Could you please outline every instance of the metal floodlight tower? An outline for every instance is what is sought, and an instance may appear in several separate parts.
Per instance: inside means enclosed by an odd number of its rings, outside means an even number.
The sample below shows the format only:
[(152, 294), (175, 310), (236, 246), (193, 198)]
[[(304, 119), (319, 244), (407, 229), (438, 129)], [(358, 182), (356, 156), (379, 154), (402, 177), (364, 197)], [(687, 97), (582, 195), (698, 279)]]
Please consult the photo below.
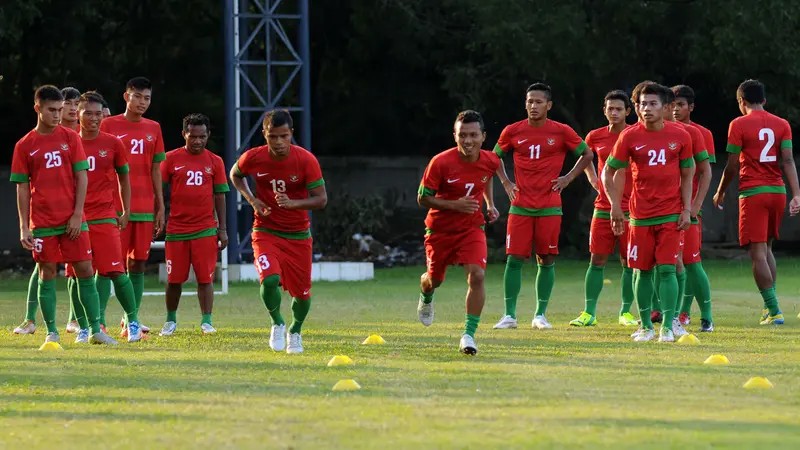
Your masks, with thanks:
[[(222, 0), (224, 9), (225, 65), (225, 165), (230, 169), (241, 154), (249, 148), (263, 144), (264, 140), (260, 133), (262, 120), (266, 112), (275, 109), (287, 109), (292, 113), (295, 123), (295, 137), (300, 145), (311, 151), (309, 17), (308, 0)], [(242, 254), (252, 254), (249, 243), (252, 224), (252, 208), (242, 200), (240, 194), (234, 190), (228, 198), (227, 211), (229, 243), (228, 254), (231, 263), (242, 263)]]

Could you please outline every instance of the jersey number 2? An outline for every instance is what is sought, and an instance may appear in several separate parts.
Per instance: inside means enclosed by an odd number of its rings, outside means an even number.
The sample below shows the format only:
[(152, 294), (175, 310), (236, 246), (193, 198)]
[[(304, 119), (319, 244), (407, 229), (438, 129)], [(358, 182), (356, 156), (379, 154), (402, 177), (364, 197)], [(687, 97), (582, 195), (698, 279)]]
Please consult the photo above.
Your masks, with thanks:
[(766, 140), (767, 141), (761, 152), (760, 157), (760, 162), (775, 162), (777, 159), (777, 153), (771, 157), (768, 153), (772, 148), (775, 142), (775, 136), (773, 130), (768, 128), (762, 128), (759, 132), (759, 140), (762, 141)]

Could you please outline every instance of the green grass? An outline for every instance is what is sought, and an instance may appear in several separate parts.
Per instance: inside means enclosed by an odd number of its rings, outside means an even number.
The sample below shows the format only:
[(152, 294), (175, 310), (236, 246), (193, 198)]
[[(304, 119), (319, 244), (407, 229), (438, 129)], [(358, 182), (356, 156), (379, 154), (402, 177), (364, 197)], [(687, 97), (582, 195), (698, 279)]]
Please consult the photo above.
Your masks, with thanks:
[[(172, 339), (155, 336), (140, 344), (106, 348), (72, 345), (73, 336), (62, 334), (65, 351), (55, 354), (36, 351), (45, 336), (41, 329), (35, 336), (14, 336), (11, 331), (24, 315), (24, 282), (4, 280), (0, 300), (0, 448), (39, 448), (72, 445), (99, 447), (216, 448), (592, 448), (681, 448), (800, 448), (800, 329), (797, 316), (800, 297), (799, 260), (780, 260), (779, 294), (788, 323), (780, 328), (757, 325), (761, 302), (746, 262), (711, 262), (706, 264), (713, 287), (717, 332), (700, 336), (700, 346), (631, 342), (628, 330), (616, 325), (619, 293), (619, 268), (613, 267), (605, 273), (614, 283), (604, 289), (599, 308), (599, 326), (591, 329), (574, 329), (565, 325), (581, 311), (585, 262), (558, 262), (556, 286), (547, 317), (556, 327), (548, 332), (530, 330), (535, 268), (527, 265), (519, 308), (520, 330), (491, 330), (503, 311), (501, 265), (488, 268), (487, 303), (477, 337), (479, 355), (471, 359), (456, 352), (463, 326), (465, 281), (461, 270), (454, 267), (436, 297), (436, 322), (428, 329), (416, 322), (419, 267), (377, 271), (375, 281), (359, 283), (317, 283), (314, 289), (314, 302), (304, 334), (305, 354), (297, 356), (273, 353), (268, 347), (269, 320), (254, 284), (233, 285), (230, 295), (217, 297), (214, 320), (220, 334), (208, 337), (200, 336), (197, 299), (186, 295), (178, 315), (179, 331)], [(140, 317), (157, 332), (164, 319), (163, 297), (146, 297)], [(740, 387), (750, 376), (767, 376), (777, 388), (750, 392)], [(346, 378), (356, 379), (364, 389), (354, 392), (331, 392), (335, 381)], [(344, 368), (326, 368), (326, 362), (337, 353), (351, 356), (356, 365)], [(731, 366), (705, 366), (702, 360), (720, 352), (731, 360)], [(372, 332), (384, 336), (386, 346), (363, 346), (359, 343)], [(66, 295), (59, 291), (59, 324), (66, 322)], [(121, 309), (112, 297), (109, 314), (110, 324), (119, 319)], [(285, 317), (291, 315), (286, 300), (283, 306)]]

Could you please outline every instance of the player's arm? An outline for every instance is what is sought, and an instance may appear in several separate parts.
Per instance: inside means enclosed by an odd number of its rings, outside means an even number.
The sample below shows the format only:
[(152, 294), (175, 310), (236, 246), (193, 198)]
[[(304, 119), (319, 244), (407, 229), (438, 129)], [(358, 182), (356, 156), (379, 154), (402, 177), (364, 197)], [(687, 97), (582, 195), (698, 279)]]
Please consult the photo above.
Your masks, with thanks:
[(486, 184), (484, 192), (484, 199), (486, 202), (486, 206), (489, 223), (495, 222), (499, 217), (499, 212), (495, 206), (493, 195), (493, 185), (494, 177), (490, 177), (490, 178)]
[(510, 133), (511, 134), (509, 127), (503, 128), (503, 130), (493, 150), (499, 158), (499, 166), (496, 173), (508, 196), (510, 201), (514, 201), (519, 190), (516, 186), (516, 184), (509, 179), (503, 160), (503, 157), (512, 150)]
[[(256, 197), (251, 190), (248, 182), (246, 178), (247, 173), (246, 162), (249, 156), (247, 151), (232, 168), (229, 174), (232, 184), (242, 196), (251, 206), (258, 215), (266, 217), (270, 212), (270, 208), (261, 200)], [(240, 170), (240, 164), (242, 168)]]
[(625, 171), (629, 164), (629, 154), (626, 136), (622, 136), (615, 145), (611, 155), (608, 158), (601, 175), (601, 179), (605, 191), (611, 205), (611, 223), (614, 234), (618, 236), (624, 234), (624, 213), (622, 209), (622, 200), (626, 180)]
[(426, 169), (421, 183), (418, 190), (418, 195), (417, 199), (420, 206), (430, 209), (456, 211), (468, 214), (473, 214), (480, 209), (480, 202), (472, 197), (466, 196), (460, 198), (456, 200), (446, 200), (435, 196), (442, 182), (441, 169), (441, 165), (435, 157)]
[(117, 221), (119, 229), (122, 230), (126, 228), (130, 218), (130, 210), (131, 192), (129, 170), (125, 147), (118, 138), (115, 143), (115, 168), (119, 189), (119, 194), (123, 209), (122, 214)]
[(715, 207), (722, 209), (725, 197), (725, 192), (733, 180), (738, 176), (740, 163), (739, 158), (742, 147), (742, 134), (740, 129), (737, 125), (736, 121), (732, 121), (729, 127), (727, 148), (728, 158), (717, 191), (714, 196), (713, 201)]
[(226, 227), (226, 194), (221, 192), (214, 192), (214, 202), (218, 225), (218, 238), (220, 243), (219, 247), (221, 250), (227, 248), (228, 242)]
[(68, 222), (66, 232), (70, 239), (77, 239), (80, 234), (83, 221), (83, 211), (88, 183), (88, 178), (86, 169), (75, 171), (75, 199), (73, 215), (70, 218)]
[(567, 148), (578, 157), (578, 159), (571, 170), (566, 174), (551, 181), (553, 183), (552, 190), (557, 192), (561, 192), (565, 188), (580, 174), (591, 164), (594, 156), (593, 152), (583, 140), (577, 135), (573, 129), (569, 127), (565, 127), (565, 144)]
[(599, 192), (598, 177), (595, 166), (592, 161), (584, 170), (584, 174), (585, 173), (590, 184), (595, 190)]
[(702, 208), (702, 205), (710, 187), (712, 173), (709, 159), (705, 159), (697, 163), (696, 170), (699, 184), (697, 193), (693, 201), (691, 209), (691, 217), (696, 218)]
[(681, 231), (687, 229), (691, 223), (690, 219), (692, 210), (692, 191), (694, 174), (696, 169), (693, 154), (691, 138), (687, 132), (680, 154), (680, 169), (681, 179), (680, 190), (682, 209), (678, 221), (678, 227)]
[(151, 168), (151, 179), (155, 197), (156, 207), (154, 226), (154, 230), (155, 236), (160, 235), (163, 230), (165, 221), (165, 211), (162, 178), (160, 167), (160, 161), (153, 161)]
[(800, 211), (800, 186), (794, 158), (793, 159), (791, 140), (784, 140), (781, 144), (781, 160), (784, 173), (786, 177), (792, 193), (792, 198), (790, 202), (790, 215), (797, 215)]
[(22, 246), (27, 250), (33, 250), (33, 236), (30, 228), (30, 224), (29, 220), (30, 216), (30, 201), (31, 197), (30, 190), (30, 186), (28, 182), (18, 182), (16, 194), (17, 200), (17, 205), (19, 217), (20, 233), (20, 241)]
[(325, 185), (323, 184), (307, 190), (309, 194), (308, 198), (300, 199), (291, 199), (284, 193), (276, 193), (275, 197), (279, 206), (286, 209), (299, 210), (319, 210), (324, 209), (327, 204), (327, 195)]

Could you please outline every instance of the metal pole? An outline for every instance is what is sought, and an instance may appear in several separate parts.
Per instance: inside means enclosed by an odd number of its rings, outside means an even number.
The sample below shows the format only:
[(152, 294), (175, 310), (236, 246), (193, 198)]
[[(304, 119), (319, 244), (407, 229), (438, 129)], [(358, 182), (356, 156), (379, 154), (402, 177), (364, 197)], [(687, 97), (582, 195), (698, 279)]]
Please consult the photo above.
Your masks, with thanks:
[[(225, 70), (224, 77), (225, 88), (224, 93), (225, 115), (225, 146), (224, 159), (229, 170), (238, 158), (237, 149), (236, 122), (237, 111), (235, 105), (237, 94), (235, 88), (237, 77), (234, 56), (235, 47), (237, 39), (234, 32), (234, 23), (238, 21), (233, 8), (233, 2), (229, 0), (222, 0), (223, 6), (223, 21)], [(227, 196), (226, 203), (227, 226), (229, 238), (229, 245), (227, 251), (229, 260), (234, 263), (240, 263), (238, 248), (239, 249), (237, 202), (238, 191), (235, 191)]]
[(311, 152), (311, 101), (310, 74), (309, 13), (309, 4), (308, 0), (298, 0), (299, 17), (298, 40), (298, 53), (300, 57), (302, 65), (300, 73), (300, 87), (299, 94), (300, 105), (302, 109), (301, 126), (301, 138), (300, 145)]

